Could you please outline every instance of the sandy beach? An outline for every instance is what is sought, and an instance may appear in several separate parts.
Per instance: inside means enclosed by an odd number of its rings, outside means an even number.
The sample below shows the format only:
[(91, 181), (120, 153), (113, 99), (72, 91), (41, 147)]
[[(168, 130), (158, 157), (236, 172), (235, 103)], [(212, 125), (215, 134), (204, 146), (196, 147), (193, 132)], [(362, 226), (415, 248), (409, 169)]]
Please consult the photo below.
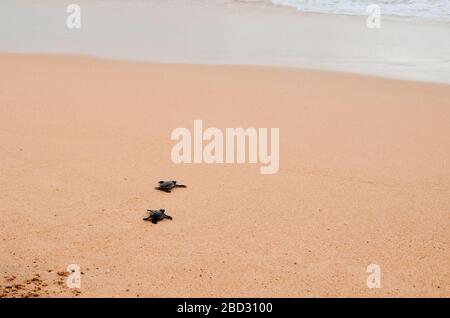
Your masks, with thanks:
[[(232, 297), (321, 297), (328, 296), (349, 297), (449, 297), (450, 221), (450, 90), (448, 85), (403, 81), (332, 72), (270, 67), (159, 64), (119, 61), (60, 55), (0, 54), (0, 261), (0, 292), (3, 297)], [(170, 159), (171, 147), (170, 132), (177, 127), (192, 127), (194, 119), (201, 119), (207, 127), (280, 127), (280, 169), (276, 175), (261, 175), (253, 164), (174, 164)], [(65, 287), (65, 272), (68, 264), (79, 264), (82, 272), (81, 288), (78, 292)], [(141, 220), (149, 208), (164, 208), (174, 218), (155, 225)], [(382, 289), (367, 289), (367, 265), (379, 264), (382, 271)], [(157, 180), (175, 178), (189, 187), (169, 194), (154, 190)]]

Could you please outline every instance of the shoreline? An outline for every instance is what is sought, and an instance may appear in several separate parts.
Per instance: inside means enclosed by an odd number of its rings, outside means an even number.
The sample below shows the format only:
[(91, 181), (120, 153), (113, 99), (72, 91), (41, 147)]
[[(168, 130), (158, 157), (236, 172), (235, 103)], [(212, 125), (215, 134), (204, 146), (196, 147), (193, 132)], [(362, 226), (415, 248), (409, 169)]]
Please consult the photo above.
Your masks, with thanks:
[(333, 74), (343, 76), (358, 77), (376, 80), (383, 80), (397, 82), (402, 82), (422, 85), (441, 86), (448, 86), (450, 83), (411, 79), (388, 77), (380, 75), (327, 69), (286, 66), (270, 65), (248, 64), (224, 64), (202, 63), (180, 63), (164, 62), (141, 60), (133, 60), (120, 58), (106, 57), (100, 57), (95, 55), (83, 54), (59, 53), (41, 53), (19, 52), (0, 52), (0, 57), (12, 57), (16, 56), (31, 57), (46, 57), (83, 59), (110, 62), (159, 66), (202, 67), (219, 67), (232, 68), (264, 69), (276, 71), (296, 72), (308, 72), (320, 74), (321, 73), (331, 75)]

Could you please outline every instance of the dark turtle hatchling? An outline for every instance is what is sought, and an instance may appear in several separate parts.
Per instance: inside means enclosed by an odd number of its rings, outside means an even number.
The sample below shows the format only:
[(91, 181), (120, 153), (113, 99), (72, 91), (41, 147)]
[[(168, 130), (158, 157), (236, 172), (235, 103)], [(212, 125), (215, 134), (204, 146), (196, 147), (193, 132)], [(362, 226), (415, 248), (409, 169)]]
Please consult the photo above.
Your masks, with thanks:
[(182, 188), (186, 188), (186, 186), (184, 185), (180, 185), (175, 181), (159, 181), (159, 186), (157, 187), (155, 187), (155, 189), (166, 192), (170, 193), (173, 188), (178, 188), (176, 187)]
[(159, 210), (146, 210), (149, 212), (149, 216), (143, 219), (143, 220), (148, 221), (150, 221), (155, 224), (159, 221), (167, 218), (168, 219), (172, 220), (172, 217), (168, 215), (165, 214), (165, 209), (161, 209)]

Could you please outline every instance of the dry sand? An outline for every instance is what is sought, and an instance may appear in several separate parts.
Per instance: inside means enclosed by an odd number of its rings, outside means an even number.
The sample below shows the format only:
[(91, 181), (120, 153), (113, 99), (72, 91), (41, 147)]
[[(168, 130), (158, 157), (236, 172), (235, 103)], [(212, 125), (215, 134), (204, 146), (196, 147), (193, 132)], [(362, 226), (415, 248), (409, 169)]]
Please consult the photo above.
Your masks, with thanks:
[[(438, 85), (317, 71), (308, 71), (278, 68), (149, 64), (92, 59), (85, 57), (1, 54), (0, 60), (0, 264), (2, 296), (78, 296), (65, 286), (63, 273), (69, 264), (79, 264), (83, 273), (80, 297), (118, 296), (143, 297), (168, 296), (363, 296), (450, 296), (450, 217), (450, 86)], [(170, 133), (176, 127), (192, 127), (193, 119), (202, 119), (205, 127), (280, 127), (280, 171), (274, 175), (259, 175), (258, 165), (174, 165), (170, 159), (171, 146)], [(164, 207), (173, 218), (155, 225), (142, 221), (146, 209)], [(382, 289), (368, 289), (366, 267), (372, 263), (380, 264), (382, 272)], [(169, 194), (153, 190), (156, 180), (173, 178), (189, 186)]]

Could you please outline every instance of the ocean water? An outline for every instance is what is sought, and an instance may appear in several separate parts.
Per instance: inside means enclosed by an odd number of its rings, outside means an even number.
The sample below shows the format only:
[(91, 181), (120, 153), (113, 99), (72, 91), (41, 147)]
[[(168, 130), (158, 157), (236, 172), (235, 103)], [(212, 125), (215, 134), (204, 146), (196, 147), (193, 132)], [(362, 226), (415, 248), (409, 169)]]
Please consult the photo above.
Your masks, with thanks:
[(382, 15), (397, 17), (423, 18), (441, 21), (450, 22), (450, 0), (272, 0), (271, 2), (276, 5), (283, 5), (292, 6), (301, 11), (308, 12), (325, 13), (355, 15), (367, 15), (367, 6), (374, 4), (379, 5)]

